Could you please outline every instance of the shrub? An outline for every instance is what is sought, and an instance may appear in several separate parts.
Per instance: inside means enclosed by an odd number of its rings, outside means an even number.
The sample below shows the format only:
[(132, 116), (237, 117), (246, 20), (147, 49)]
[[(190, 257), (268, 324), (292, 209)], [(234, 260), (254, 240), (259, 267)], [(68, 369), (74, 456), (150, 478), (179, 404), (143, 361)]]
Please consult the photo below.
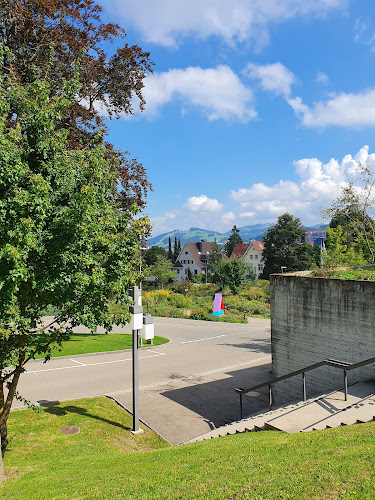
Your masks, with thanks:
[(255, 287), (242, 291), (240, 295), (249, 300), (259, 300), (264, 298), (265, 297), (265, 293), (262, 289), (257, 287)]
[(196, 320), (207, 320), (208, 318), (208, 316), (206, 312), (205, 312), (201, 309), (194, 309), (191, 314), (190, 318)]
[(248, 302), (248, 310), (247, 310), (249, 314), (270, 316), (270, 305), (266, 303), (253, 300)]
[(191, 290), (192, 284), (189, 280), (180, 280), (182, 281), (178, 281), (174, 286), (173, 284), (173, 289), (174, 289), (179, 293), (183, 295), (187, 294), (185, 293), (186, 288), (189, 292), (190, 288)]
[(179, 293), (171, 293), (168, 298), (168, 301), (176, 307), (181, 308), (188, 307), (189, 301), (188, 299)]
[(171, 307), (170, 309), (167, 309), (168, 313), (168, 316), (172, 318), (182, 318), (184, 317), (183, 312), (183, 310), (175, 307)]
[(247, 301), (245, 297), (235, 296), (231, 295), (233, 296), (224, 297), (224, 305), (226, 309), (230, 309), (230, 310), (234, 309), (240, 311), (247, 311), (248, 309), (248, 299)]

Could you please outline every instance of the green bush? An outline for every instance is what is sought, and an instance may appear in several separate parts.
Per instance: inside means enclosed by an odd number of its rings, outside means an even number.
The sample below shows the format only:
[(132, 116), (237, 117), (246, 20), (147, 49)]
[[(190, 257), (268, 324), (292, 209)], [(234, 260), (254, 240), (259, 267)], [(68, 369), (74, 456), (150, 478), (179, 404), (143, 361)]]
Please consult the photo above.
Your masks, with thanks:
[(172, 308), (167, 309), (168, 313), (168, 317), (175, 318), (184, 318), (184, 311), (185, 310), (174, 307), (170, 307)]
[(190, 300), (189, 300), (183, 295), (179, 293), (171, 293), (168, 298), (168, 302), (174, 305), (175, 307), (180, 308), (185, 308), (190, 306)]
[(240, 294), (240, 296), (246, 297), (246, 299), (251, 300), (259, 300), (264, 298), (265, 296), (265, 292), (261, 288), (255, 287), (254, 287), (247, 289), (243, 290)]
[(238, 296), (232, 295), (231, 296), (225, 297), (224, 300), (224, 307), (229, 310), (246, 311), (248, 310), (248, 301), (246, 298)]
[(248, 302), (248, 314), (257, 315), (261, 315), (268, 316), (269, 318), (270, 312), (270, 305), (266, 303), (253, 300)]
[(191, 314), (190, 318), (196, 320), (207, 320), (208, 318), (208, 314), (201, 309), (194, 309)]
[(219, 288), (217, 285), (213, 284), (197, 284), (192, 286), (190, 290), (188, 295), (191, 297), (209, 297), (211, 300), (217, 292)]

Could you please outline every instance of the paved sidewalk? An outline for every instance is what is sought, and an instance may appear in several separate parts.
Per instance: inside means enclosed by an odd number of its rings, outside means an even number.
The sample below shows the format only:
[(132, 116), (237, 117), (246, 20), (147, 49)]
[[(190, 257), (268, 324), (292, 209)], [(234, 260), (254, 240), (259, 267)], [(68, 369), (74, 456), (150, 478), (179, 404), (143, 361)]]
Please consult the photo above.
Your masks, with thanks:
[[(193, 377), (172, 379), (168, 385), (162, 384), (158, 386), (143, 387), (140, 391), (140, 399), (139, 404), (141, 420), (172, 444), (177, 445), (201, 435), (211, 430), (239, 419), (239, 397), (234, 391), (238, 378), (246, 373), (254, 383), (262, 382), (270, 376), (270, 357), (268, 356), (253, 362), (251, 367), (247, 362), (243, 368), (236, 366), (224, 373), (220, 370), (216, 373), (200, 373)], [(268, 402), (266, 392), (259, 397), (250, 399), (247, 405), (248, 413), (258, 412), (267, 408)], [(132, 414), (132, 392), (130, 390), (109, 396)]]
[[(176, 445), (182, 443), (216, 428), (239, 419), (239, 397), (234, 391), (235, 387), (248, 383), (256, 384), (270, 378), (271, 362), (269, 334), (270, 320), (250, 318), (248, 325), (221, 324), (228, 334), (215, 337), (218, 324), (202, 321), (180, 320), (169, 318), (157, 318), (158, 328), (165, 330), (167, 337), (172, 336), (172, 343), (177, 347), (178, 341), (186, 338), (185, 328), (190, 332), (196, 329), (199, 339), (181, 343), (190, 348), (202, 346), (203, 352), (191, 351), (191, 363), (182, 364), (183, 357), (176, 357), (176, 364), (166, 380), (148, 384), (141, 384), (139, 406), (141, 420), (172, 444)], [(259, 397), (246, 397), (244, 402), (247, 414), (260, 411), (268, 406), (267, 391)], [(132, 390), (129, 389), (108, 395), (132, 413)], [(227, 357), (227, 349), (236, 349), (231, 356)], [(207, 337), (207, 342), (199, 337)], [(198, 344), (201, 339), (204, 344)], [(198, 354), (202, 359), (197, 360)], [(189, 369), (194, 366), (194, 371)]]

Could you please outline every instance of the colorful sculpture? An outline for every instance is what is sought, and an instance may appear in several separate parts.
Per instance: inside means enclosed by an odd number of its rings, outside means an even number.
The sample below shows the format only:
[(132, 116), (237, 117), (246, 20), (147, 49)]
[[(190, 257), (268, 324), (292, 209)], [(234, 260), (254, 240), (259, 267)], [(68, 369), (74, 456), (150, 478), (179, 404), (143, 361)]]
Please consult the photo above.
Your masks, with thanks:
[(216, 293), (215, 296), (214, 300), (213, 313), (214, 316), (220, 316), (224, 314), (225, 314), (224, 302), (223, 301), (222, 294)]

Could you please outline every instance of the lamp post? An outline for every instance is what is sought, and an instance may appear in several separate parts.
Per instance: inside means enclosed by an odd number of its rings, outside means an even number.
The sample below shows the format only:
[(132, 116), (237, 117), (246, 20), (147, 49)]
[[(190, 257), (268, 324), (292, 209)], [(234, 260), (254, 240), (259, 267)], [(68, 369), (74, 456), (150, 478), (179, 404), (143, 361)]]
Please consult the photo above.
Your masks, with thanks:
[[(205, 281), (207, 285), (207, 281), (208, 265), (208, 257), (210, 252), (208, 251), (206, 251), (205, 268), (206, 276), (206, 280)], [(203, 255), (203, 253), (202, 252), (198, 252), (199, 255)]]

